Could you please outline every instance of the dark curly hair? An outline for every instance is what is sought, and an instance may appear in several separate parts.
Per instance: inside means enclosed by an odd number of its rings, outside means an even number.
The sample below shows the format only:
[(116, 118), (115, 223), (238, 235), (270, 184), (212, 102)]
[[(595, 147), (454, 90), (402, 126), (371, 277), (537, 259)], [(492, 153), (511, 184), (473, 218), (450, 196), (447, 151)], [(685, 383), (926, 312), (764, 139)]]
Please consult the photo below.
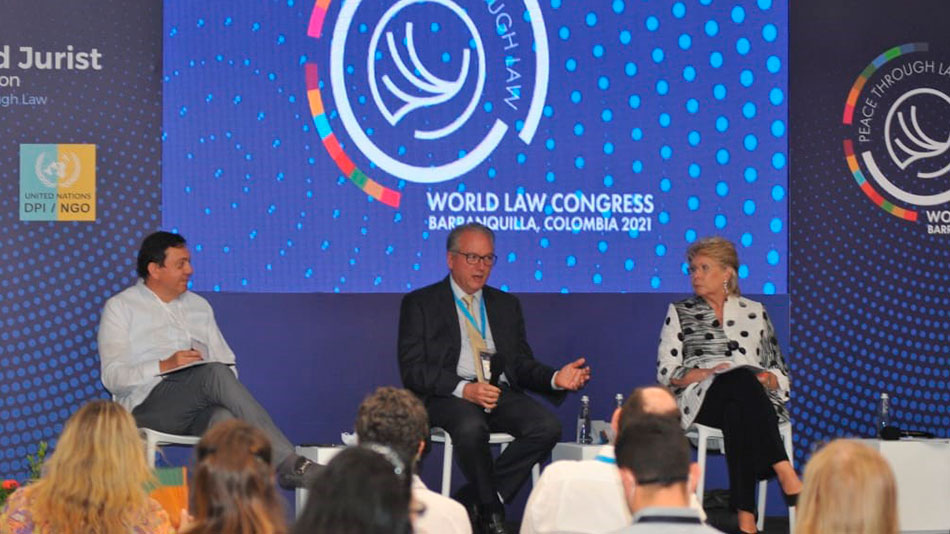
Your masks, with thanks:
[(379, 388), (363, 400), (359, 407), (355, 427), (360, 442), (372, 442), (389, 446), (403, 457), (411, 461), (416, 457), (420, 442), (427, 440), (429, 433), (429, 426), (427, 413), (421, 401), (411, 391), (387, 386)]

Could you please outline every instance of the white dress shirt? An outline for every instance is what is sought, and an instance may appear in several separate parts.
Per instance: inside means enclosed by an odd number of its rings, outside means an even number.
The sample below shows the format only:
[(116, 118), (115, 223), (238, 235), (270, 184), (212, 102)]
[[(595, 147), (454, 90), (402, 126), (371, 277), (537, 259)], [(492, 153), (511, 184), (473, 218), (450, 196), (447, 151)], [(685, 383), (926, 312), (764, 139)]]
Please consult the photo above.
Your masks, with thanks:
[(191, 349), (200, 343), (208, 348), (207, 360), (235, 364), (235, 356), (218, 329), (211, 306), (203, 297), (188, 291), (166, 304), (140, 280), (136, 284), (109, 298), (102, 311), (98, 334), (98, 341), (103, 383), (121, 405), (131, 411), (145, 400), (151, 391), (162, 379), (159, 375), (159, 361), (167, 358), (177, 351)]
[[(458, 376), (463, 379), (457, 385), (453, 392), (454, 397), (462, 398), (462, 393), (465, 385), (475, 380), (476, 374), (474, 356), (471, 342), (467, 333), (467, 326), (468, 318), (457, 303), (455, 307), (457, 313), (461, 335), (461, 348), (456, 371)], [(479, 312), (473, 313), (476, 329), (480, 328), (482, 299), (483, 291), (480, 289), (473, 294), (472, 308)], [(485, 341), (487, 350), (494, 352), (496, 348), (492, 337), (488, 313), (486, 308), (484, 332)], [(464, 303), (464, 298), (467, 294), (455, 281), (450, 275), (449, 277), (450, 283), (453, 295)], [(554, 382), (559, 371), (555, 371), (550, 382), (552, 389), (563, 390)], [(507, 378), (503, 373), (499, 378), (499, 383), (505, 384), (509, 383)]]
[(519, 534), (549, 534), (562, 533), (589, 534), (610, 532), (629, 525), (632, 517), (627, 505), (619, 472), (615, 463), (613, 445), (605, 445), (598, 452), (598, 459), (581, 461), (565, 460), (553, 462), (545, 468), (538, 482), (532, 490), (526, 505)]
[(467, 512), (461, 504), (452, 499), (432, 491), (427, 488), (422, 480), (417, 475), (413, 475), (412, 490), (412, 498), (425, 505), (425, 511), (413, 524), (415, 534), (472, 534), (471, 526)]
[[(563, 460), (554, 462), (547, 466), (532, 491), (526, 504), (521, 526), (520, 534), (601, 534), (615, 531), (631, 524), (632, 516), (627, 504), (619, 471), (616, 465), (613, 445), (603, 445), (594, 460)], [(705, 515), (694, 494), (691, 494), (691, 508), (705, 521)]]
[[(467, 325), (468, 319), (457, 302), (455, 308), (457, 313), (461, 335), (461, 348), (456, 371), (458, 376), (463, 379), (457, 385), (453, 393), (457, 397), (461, 398), (463, 389), (466, 384), (476, 379), (476, 373), (474, 357), (471, 342), (467, 333)], [(486, 347), (489, 351), (494, 351), (495, 347), (486, 310), (484, 332)], [(464, 303), (464, 298), (467, 294), (450, 275), (450, 283), (453, 295)], [(483, 291), (480, 289), (472, 295), (473, 299), (472, 308), (479, 311), (483, 304), (482, 297)], [(479, 331), (481, 316), (480, 311), (472, 314), (476, 322), (475, 327)]]

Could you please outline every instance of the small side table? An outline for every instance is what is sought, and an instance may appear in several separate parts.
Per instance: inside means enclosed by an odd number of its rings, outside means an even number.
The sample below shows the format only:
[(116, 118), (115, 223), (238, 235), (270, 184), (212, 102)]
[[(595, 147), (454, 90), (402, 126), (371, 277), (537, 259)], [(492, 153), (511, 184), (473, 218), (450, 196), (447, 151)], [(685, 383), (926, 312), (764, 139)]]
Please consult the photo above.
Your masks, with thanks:
[(950, 509), (947, 505), (950, 500), (950, 439), (903, 439), (895, 441), (885, 441), (877, 439), (864, 439), (859, 441), (877, 451), (889, 462), (895, 477), (897, 486), (899, 527), (901, 532), (947, 533), (950, 528)]
[(552, 461), (565, 460), (593, 460), (604, 445), (605, 444), (593, 444), (587, 445), (574, 442), (561, 442), (556, 444), (552, 451)]
[[(318, 464), (325, 465), (337, 454), (345, 448), (345, 445), (302, 445), (294, 447), (296, 454), (305, 457)], [(306, 488), (295, 488), (295, 517), (299, 517), (303, 510), (307, 500), (309, 492)]]

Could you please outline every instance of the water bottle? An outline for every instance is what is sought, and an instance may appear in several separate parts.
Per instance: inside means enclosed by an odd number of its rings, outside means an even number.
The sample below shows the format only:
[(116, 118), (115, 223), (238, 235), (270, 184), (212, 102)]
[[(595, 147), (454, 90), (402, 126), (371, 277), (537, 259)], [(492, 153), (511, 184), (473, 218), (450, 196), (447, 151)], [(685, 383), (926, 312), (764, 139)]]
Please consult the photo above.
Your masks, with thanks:
[(590, 402), (588, 395), (581, 396), (581, 405), (577, 425), (577, 443), (584, 444), (591, 444), (593, 440), (591, 433)]
[(624, 402), (624, 398), (622, 394), (618, 392), (615, 396), (615, 408), (618, 409), (622, 409), (623, 404)]
[(889, 395), (886, 393), (881, 393), (877, 411), (877, 421), (876, 434), (880, 437), (882, 429), (891, 426), (891, 419)]

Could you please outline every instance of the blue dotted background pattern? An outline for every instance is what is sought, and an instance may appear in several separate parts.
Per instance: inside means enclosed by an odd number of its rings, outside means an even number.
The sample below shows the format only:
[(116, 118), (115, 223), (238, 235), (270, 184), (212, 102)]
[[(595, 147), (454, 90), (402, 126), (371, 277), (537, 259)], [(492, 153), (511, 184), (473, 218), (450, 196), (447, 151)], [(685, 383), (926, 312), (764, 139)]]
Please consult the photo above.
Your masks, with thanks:
[[(904, 428), (926, 430), (944, 438), (950, 435), (950, 360), (950, 277), (947, 273), (950, 251), (946, 235), (928, 235), (923, 224), (900, 220), (877, 207), (859, 190), (843, 157), (842, 141), (855, 131), (842, 125), (842, 114), (850, 86), (871, 60), (891, 47), (904, 43), (929, 42), (932, 56), (917, 56), (950, 65), (950, 41), (942, 23), (950, 14), (945, 2), (929, 1), (899, 5), (887, 2), (805, 0), (797, 3), (790, 23), (795, 30), (790, 45), (792, 77), (790, 109), (792, 165), (790, 179), (791, 250), (790, 277), (792, 368), (795, 384), (791, 408), (796, 427), (796, 454), (803, 460), (821, 443), (838, 436), (872, 436), (878, 397), (883, 391), (891, 395), (896, 423)], [(946, 77), (928, 80), (938, 90), (950, 92)], [(937, 110), (920, 110), (924, 119)], [(936, 121), (945, 129), (946, 113)]]
[[(68, 416), (87, 399), (106, 396), (99, 381), (99, 367), (95, 339), (99, 310), (107, 297), (131, 283), (135, 253), (142, 236), (158, 227), (160, 214), (161, 3), (157, 1), (126, 2), (115, 0), (98, 1), (93, 8), (62, 0), (41, 1), (7, 0), (0, 18), (0, 46), (9, 45), (16, 64), (20, 45), (46, 51), (98, 49), (102, 54), (102, 71), (24, 71), (16, 68), (0, 71), (0, 75), (19, 75), (20, 87), (0, 87), (0, 94), (48, 96), (49, 104), (33, 107), (14, 105), (0, 108), (0, 236), (0, 426), (0, 476), (23, 479), (27, 471), (25, 455), (34, 452), (40, 439), (54, 442)], [(88, 143), (97, 145), (98, 221), (78, 223), (19, 222), (18, 210), (19, 184), (19, 145), (23, 143)]]
[[(505, 232), (497, 242), (500, 261), (492, 282), (518, 292), (672, 292), (689, 290), (682, 259), (687, 245), (699, 237), (719, 233), (740, 244), (742, 288), (750, 293), (787, 293), (787, 3), (768, 0), (540, 2), (550, 46), (550, 84), (537, 135), (527, 147), (511, 133), (485, 161), (455, 180), (432, 185), (402, 182), (376, 167), (360, 153), (341, 122), (328, 82), (330, 37), (342, 4), (332, 1), (320, 40), (305, 35), (313, 1), (285, 0), (239, 4), (220, 0), (166, 4), (164, 71), (164, 226), (178, 230), (191, 241), (199, 269), (193, 279), (194, 289), (214, 291), (404, 292), (442, 277), (445, 230), (429, 229), (426, 193), (640, 193), (654, 196), (649, 231), (585, 232)], [(403, 193), (398, 210), (371, 200), (343, 177), (323, 147), (310, 116), (304, 80), (304, 64), (317, 63), (330, 127), (356, 165), (380, 183)], [(363, 81), (366, 54), (355, 48), (343, 56), (351, 102), (366, 133), (392, 145)], [(416, 30), (433, 67), (458, 62), (446, 24), (433, 23)], [(362, 2), (347, 43), (367, 41), (380, 12), (395, 2)], [(495, 27), (482, 0), (459, 0), (479, 28)], [(517, 2), (505, 2), (525, 41), (530, 41), (527, 11)], [(498, 97), (483, 102), (473, 115), (475, 124), (506, 106)], [(480, 131), (465, 131), (475, 141)]]

